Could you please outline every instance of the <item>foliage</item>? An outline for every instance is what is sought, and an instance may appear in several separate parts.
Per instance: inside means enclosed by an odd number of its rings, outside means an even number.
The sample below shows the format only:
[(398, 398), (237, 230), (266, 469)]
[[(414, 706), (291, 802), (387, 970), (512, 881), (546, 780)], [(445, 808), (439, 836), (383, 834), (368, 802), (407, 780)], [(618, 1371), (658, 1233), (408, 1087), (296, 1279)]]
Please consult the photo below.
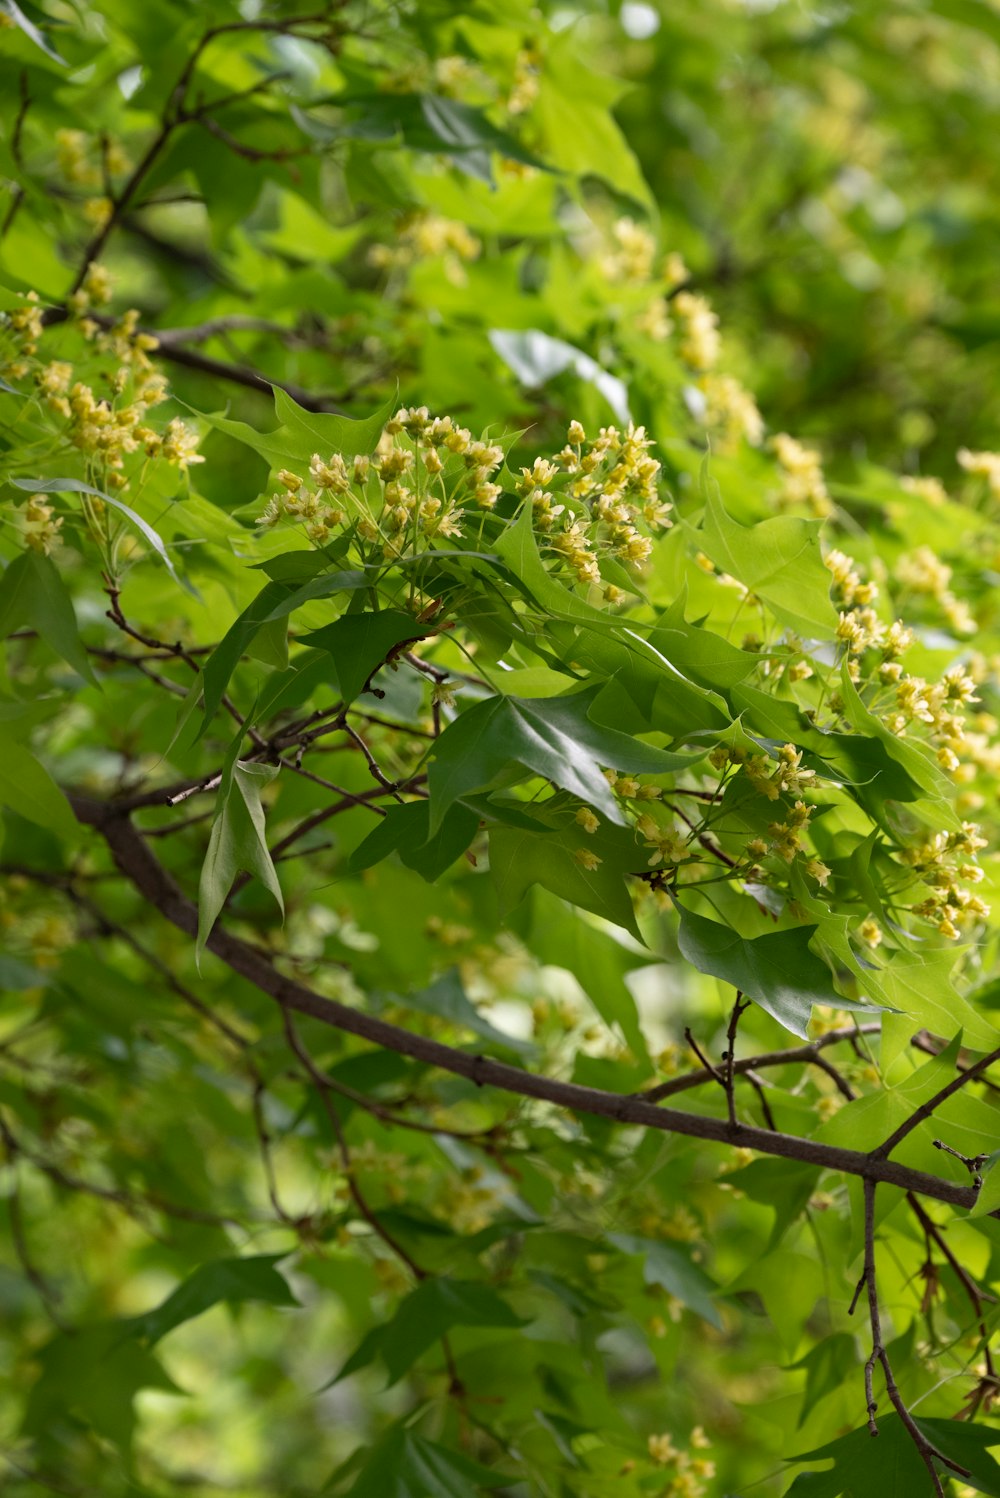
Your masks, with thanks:
[[(985, 4), (580, 6), (330, 0), (318, 7), (3, 1), (0, 247), (0, 805), (3, 809), (0, 1104), (5, 1485), (12, 1494), (466, 1495), (937, 1494), (999, 1491), (992, 1340), (1000, 1281), (996, 1177), (997, 952), (1000, 461), (986, 296), (989, 107), (997, 87), (1000, 26)], [(921, 452), (950, 467), (948, 486), (918, 471)], [(785, 430), (821, 434), (832, 460)]]

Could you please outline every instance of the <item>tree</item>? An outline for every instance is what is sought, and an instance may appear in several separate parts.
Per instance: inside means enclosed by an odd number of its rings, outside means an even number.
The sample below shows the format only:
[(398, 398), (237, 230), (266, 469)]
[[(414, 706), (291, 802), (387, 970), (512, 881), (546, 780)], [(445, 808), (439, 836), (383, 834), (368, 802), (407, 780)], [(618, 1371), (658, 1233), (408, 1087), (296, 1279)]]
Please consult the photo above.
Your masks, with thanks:
[[(873, 352), (835, 256), (817, 269), (817, 304), (761, 340), (761, 380), (777, 390), (786, 348), (824, 335), (815, 375), (774, 403), (828, 434), (833, 459), (764, 421), (745, 383), (778, 269), (711, 273), (699, 209), (664, 175), (651, 141), (664, 100), (761, 140), (747, 98), (773, 126), (776, 58), (805, 93), (822, 77), (846, 117), (816, 44), (829, 41), (840, 78), (879, 45), (924, 49), (935, 120), (963, 97), (983, 108), (996, 70), (996, 17), (978, 4), (828, 15), (782, 4), (753, 21), (724, 4), (561, 8), (330, 0), (316, 8), (101, 0), (100, 8), (3, 3), (0, 400), (3, 404), (0, 734), (5, 998), (0, 1067), (5, 1312), (3, 1452), (10, 1493), (453, 1495), (921, 1494), (1000, 1493), (992, 1341), (998, 1284), (996, 857), (1000, 657), (995, 593), (1000, 454), (963, 448), (949, 480), (896, 471), (851, 448), (854, 397), (825, 401), (826, 371), (874, 362), (892, 390), (897, 350)], [(763, 182), (732, 178), (766, 257), (774, 206), (808, 190), (814, 118), (789, 118)], [(909, 89), (881, 64), (861, 80), (899, 141), (914, 127)], [(898, 446), (900, 411), (887, 396), (866, 424), (874, 453)], [(934, 410), (942, 372), (919, 360), (901, 404)], [(981, 156), (935, 140), (935, 174), (953, 154), (982, 203)], [(956, 296), (969, 266), (941, 240), (933, 273)], [(905, 209), (927, 192), (921, 169), (896, 165), (892, 188)], [(844, 173), (852, 155), (830, 126), (820, 170)], [(707, 292), (715, 280), (744, 336), (724, 336)], [(671, 151), (711, 194), (694, 134)], [(906, 243), (907, 275), (924, 266), (920, 237)], [(962, 70), (989, 45), (981, 83)]]

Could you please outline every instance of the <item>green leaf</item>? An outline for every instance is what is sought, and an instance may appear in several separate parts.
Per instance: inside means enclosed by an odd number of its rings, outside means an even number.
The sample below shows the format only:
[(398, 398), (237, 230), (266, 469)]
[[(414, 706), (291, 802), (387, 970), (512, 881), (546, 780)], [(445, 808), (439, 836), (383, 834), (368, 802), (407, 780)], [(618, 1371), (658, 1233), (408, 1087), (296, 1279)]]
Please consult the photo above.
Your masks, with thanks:
[(149, 524), (119, 498), (72, 478), (52, 479), (14, 479), (10, 482), (17, 488), (33, 493), (83, 493), (97, 497), (117, 510), (137, 529), (162, 561), (173, 579), (197, 598), (197, 592), (189, 582), (178, 575), (161, 537)]
[(495, 544), (495, 553), (525, 586), (537, 602), (553, 617), (576, 623), (587, 623), (598, 629), (614, 632), (618, 627), (615, 617), (592, 606), (568, 588), (548, 571), (542, 561), (534, 531), (532, 507), (526, 504), (522, 508), (515, 521), (504, 528)]
[(261, 630), (286, 618), (299, 606), (344, 591), (354, 591), (367, 585), (364, 574), (349, 570), (323, 574), (297, 586), (284, 581), (270, 581), (231, 626), (205, 663), (202, 675), (204, 694), (204, 713), (201, 734), (205, 732), (217, 711), (232, 675), (243, 655), (247, 653)]
[(855, 733), (827, 732), (817, 728), (796, 704), (775, 698), (755, 688), (742, 683), (733, 688), (730, 700), (750, 733), (763, 736), (765, 748), (790, 742), (804, 751), (804, 764), (826, 778), (848, 784), (864, 807), (877, 819), (884, 819), (886, 801), (913, 802), (922, 798), (924, 787), (910, 772), (909, 764), (905, 746), (898, 754), (883, 741), (879, 726), (857, 723)]
[[(801, 1428), (806, 1418), (818, 1402), (829, 1394), (841, 1388), (850, 1377), (856, 1375), (858, 1366), (858, 1354), (855, 1337), (839, 1331), (824, 1338), (798, 1361), (789, 1365), (791, 1369), (806, 1371), (806, 1380), (797, 1428)], [(742, 1190), (742, 1173), (740, 1173), (740, 1186)]]
[(777, 1247), (790, 1226), (802, 1215), (815, 1191), (820, 1172), (816, 1167), (782, 1159), (762, 1158), (754, 1160), (727, 1178), (752, 1201), (762, 1203), (774, 1209), (775, 1216), (768, 1244), (769, 1250)]
[(430, 883), (435, 882), (467, 849), (478, 831), (480, 815), (458, 802), (449, 808), (436, 832), (430, 836), (429, 806), (426, 799), (401, 805), (391, 806), (375, 828), (352, 853), (348, 861), (349, 871), (356, 872), (367, 868), (396, 852), (406, 866), (412, 868)]
[[(833, 1467), (818, 1473), (800, 1473), (789, 1490), (788, 1498), (926, 1498), (934, 1492), (927, 1469), (911, 1438), (895, 1413), (878, 1416), (878, 1437), (874, 1440), (866, 1426), (821, 1447), (790, 1460), (798, 1462), (832, 1459)], [(1000, 1445), (1000, 1433), (996, 1429), (955, 1420), (917, 1418), (916, 1423), (923, 1434), (937, 1448), (972, 1474), (961, 1480), (978, 1493), (1000, 1496), (1000, 1466), (989, 1453), (989, 1448)]]
[(73, 605), (57, 568), (50, 558), (31, 550), (25, 550), (10, 563), (0, 578), (0, 639), (23, 627), (34, 629), (56, 653), (92, 685), (97, 685), (88, 657), (79, 637)]
[(259, 692), (253, 714), (253, 723), (264, 722), (282, 712), (301, 706), (321, 687), (328, 686), (335, 692), (337, 685), (336, 676), (326, 652), (308, 652), (296, 658), (296, 664), (270, 676)]
[(631, 773), (661, 774), (689, 765), (692, 756), (660, 750), (593, 721), (590, 711), (599, 687), (569, 696), (527, 699), (491, 697), (468, 709), (452, 722), (434, 745), (429, 771), (433, 828), (439, 826), (448, 807), (465, 794), (487, 789), (512, 765), (550, 781), (602, 812), (612, 822), (623, 826), (626, 819), (602, 772), (603, 767)]
[(582, 176), (598, 176), (615, 191), (630, 198), (648, 210), (653, 207), (651, 194), (635, 155), (609, 107), (621, 90), (621, 83), (588, 69), (569, 37), (550, 37), (535, 115), (544, 136), (547, 157), (559, 167)]
[(375, 450), (385, 424), (395, 406), (395, 398), (391, 398), (367, 418), (355, 419), (340, 415), (305, 411), (283, 388), (275, 386), (273, 390), (276, 415), (284, 428), (300, 440), (302, 448), (308, 447), (310, 457), (317, 451), (322, 457), (336, 452), (347, 458), (369, 455)]
[(385, 609), (375, 613), (369, 612), (345, 615), (332, 623), (303, 637), (304, 642), (314, 648), (327, 651), (333, 659), (341, 693), (346, 706), (366, 689), (370, 680), (381, 667), (396, 657), (401, 646), (424, 638), (427, 632), (412, 615), (396, 609)]
[[(266, 842), (261, 790), (277, 776), (279, 767), (235, 761), (224, 771), (218, 794), (209, 844), (202, 870), (199, 888), (199, 916), (197, 952), (201, 953), (238, 874), (243, 871), (257, 876), (272, 894), (280, 910), (284, 914), (282, 893)], [(241, 733), (236, 741), (237, 748), (242, 738)]]
[(127, 1324), (132, 1335), (152, 1345), (183, 1323), (197, 1317), (220, 1302), (232, 1305), (253, 1301), (279, 1306), (295, 1307), (299, 1304), (275, 1266), (285, 1255), (278, 1254), (223, 1259), (201, 1265), (158, 1306), (132, 1319)]
[(734, 577), (767, 603), (774, 616), (785, 626), (811, 639), (826, 640), (833, 638), (837, 619), (829, 599), (830, 575), (822, 561), (819, 539), (820, 523), (789, 516), (777, 516), (748, 527), (734, 520), (724, 508), (713, 480), (705, 484), (705, 513), (702, 530), (695, 532), (700, 548), (724, 571)]
[[(844, 714), (858, 734), (882, 744), (888, 754), (924, 792), (942, 802), (950, 802), (953, 794), (952, 785), (937, 763), (930, 750), (894, 733), (883, 719), (870, 712), (863, 702), (849, 674), (847, 660), (842, 665), (840, 693), (844, 703)], [(941, 812), (950, 818), (952, 825), (958, 825), (957, 813), (949, 806)]]
[(36, 1356), (41, 1372), (29, 1395), (22, 1431), (24, 1435), (41, 1438), (71, 1415), (85, 1421), (93, 1430), (129, 1454), (136, 1423), (134, 1398), (141, 1389), (153, 1389), (172, 1394), (182, 1393), (153, 1355), (129, 1336), (127, 1322), (110, 1322), (58, 1334)]
[(410, 992), (396, 1001), (401, 1004), (445, 1019), (455, 1025), (469, 1030), (495, 1045), (526, 1054), (532, 1054), (536, 1049), (531, 1043), (511, 1036), (493, 1026), (468, 999), (460, 975), (456, 969), (451, 969), (427, 988)]
[(512, 1481), (509, 1476), (487, 1468), (465, 1456), (460, 1452), (423, 1438), (399, 1426), (394, 1426), (376, 1444), (354, 1483), (346, 1493), (346, 1498), (470, 1498), (478, 1489), (504, 1487)]
[(9, 734), (0, 731), (0, 804), (8, 806), (22, 816), (46, 828), (60, 838), (71, 841), (79, 837), (80, 829), (65, 796), (38, 760)]
[(978, 1013), (958, 991), (951, 975), (962, 952), (946, 948), (933, 951), (899, 951), (892, 954), (892, 960), (881, 967), (867, 965), (859, 974), (859, 987), (880, 1005), (910, 1016), (917, 1024), (948, 1040), (962, 1029), (967, 1045), (986, 1051), (997, 1045), (997, 1029), (986, 1017)]
[(515, 138), (492, 123), (481, 109), (437, 93), (351, 93), (333, 101), (345, 107), (346, 121), (335, 128), (298, 110), (295, 114), (301, 126), (318, 139), (328, 140), (349, 138), (379, 142), (399, 141), (411, 150), (447, 156), (457, 167), (488, 185), (493, 186), (492, 154), (548, 171), (547, 164), (525, 149)]
[(332, 1381), (337, 1382), (379, 1358), (385, 1366), (391, 1385), (397, 1382), (425, 1352), (455, 1327), (519, 1328), (525, 1324), (496, 1292), (485, 1284), (439, 1276), (425, 1280), (402, 1301), (391, 1318), (371, 1331)]
[(725, 702), (718, 694), (693, 685), (652, 642), (611, 614), (594, 608), (551, 574), (542, 562), (533, 528), (531, 506), (524, 506), (514, 523), (505, 528), (495, 545), (495, 552), (543, 610), (549, 634), (553, 634), (552, 619), (579, 627), (576, 637), (564, 646), (573, 661), (591, 669), (595, 675), (615, 678), (608, 684), (630, 699), (632, 718), (638, 709), (643, 731), (654, 725), (676, 737), (686, 736), (696, 729), (722, 729), (731, 719)]
[[(644, 870), (646, 859), (631, 829), (606, 823), (593, 835), (586, 834), (573, 820), (572, 809), (560, 811), (555, 805), (531, 806), (537, 817), (536, 827), (498, 825), (489, 830), (490, 870), (503, 918), (516, 908), (532, 885), (539, 884), (569, 903), (612, 922), (642, 941), (625, 876)], [(585, 867), (576, 856), (581, 849), (601, 860), (595, 868)]]
[(347, 458), (373, 453), (385, 423), (397, 404), (394, 396), (368, 418), (354, 419), (329, 414), (307, 412), (279, 387), (273, 388), (276, 413), (283, 424), (271, 432), (261, 433), (244, 422), (213, 414), (199, 413), (214, 427), (253, 449), (268, 461), (272, 469), (290, 465), (307, 465), (317, 451), (323, 458), (337, 451)]
[(682, 954), (697, 970), (728, 983), (753, 1000), (793, 1033), (807, 1039), (812, 1006), (819, 1004), (871, 1012), (871, 1006), (847, 1001), (835, 990), (828, 965), (812, 951), (810, 943), (818, 927), (806, 926), (747, 939), (728, 927), (695, 914), (678, 904), (680, 923), (678, 941)]
[(54, 49), (40, 30), (25, 14), (15, 0), (0, 0), (0, 12), (7, 15), (18, 29), (51, 60), (63, 67), (67, 66), (66, 61)]
[(649, 1060), (635, 999), (625, 980), (627, 973), (650, 962), (648, 955), (630, 949), (615, 936), (551, 895), (536, 890), (524, 928), (529, 949), (539, 962), (564, 968), (574, 976), (600, 1016), (611, 1029), (618, 1030), (638, 1060)]
[(649, 642), (688, 678), (701, 685), (725, 690), (741, 682), (759, 667), (761, 657), (750, 652), (739, 649), (717, 634), (679, 619), (672, 618), (662, 622), (649, 635)]
[(0, 953), (0, 993), (22, 992), (47, 985), (50, 981), (50, 974), (38, 970), (17, 958)]
[(687, 1256), (681, 1247), (657, 1240), (620, 1233), (610, 1233), (607, 1241), (627, 1255), (641, 1255), (643, 1259), (643, 1275), (646, 1284), (659, 1286), (715, 1327), (722, 1329), (722, 1320), (712, 1297), (716, 1287), (707, 1274)]

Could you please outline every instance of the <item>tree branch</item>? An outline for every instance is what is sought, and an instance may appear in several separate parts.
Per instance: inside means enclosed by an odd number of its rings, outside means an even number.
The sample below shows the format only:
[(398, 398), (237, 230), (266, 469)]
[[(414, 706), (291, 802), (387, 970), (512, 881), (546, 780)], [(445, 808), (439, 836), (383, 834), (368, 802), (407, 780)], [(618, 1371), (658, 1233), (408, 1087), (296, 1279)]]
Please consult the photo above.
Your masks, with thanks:
[[(207, 942), (208, 948), (228, 966), (283, 1006), (419, 1062), (509, 1093), (544, 1100), (569, 1111), (607, 1117), (616, 1122), (721, 1143), (734, 1144), (901, 1188), (969, 1210), (978, 1198), (975, 1190), (878, 1156), (777, 1132), (655, 1106), (644, 1099), (537, 1075), (499, 1061), (449, 1046), (323, 996), (278, 971), (270, 957), (217, 924)], [(100, 832), (121, 872), (165, 918), (191, 937), (197, 933), (197, 911), (125, 816), (106, 803), (81, 796), (70, 797), (78, 821)]]

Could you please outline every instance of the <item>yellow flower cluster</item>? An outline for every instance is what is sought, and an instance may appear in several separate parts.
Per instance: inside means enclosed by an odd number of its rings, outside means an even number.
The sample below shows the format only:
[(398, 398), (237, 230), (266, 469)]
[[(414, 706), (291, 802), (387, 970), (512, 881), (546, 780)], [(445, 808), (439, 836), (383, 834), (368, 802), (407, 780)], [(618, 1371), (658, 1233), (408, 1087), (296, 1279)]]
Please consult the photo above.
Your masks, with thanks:
[[(149, 458), (159, 458), (183, 471), (204, 459), (197, 453), (198, 435), (177, 418), (170, 421), (161, 433), (146, 423), (149, 411), (167, 398), (167, 382), (151, 363), (150, 354), (157, 346), (156, 338), (139, 330), (139, 313), (133, 309), (105, 328), (83, 314), (93, 306), (106, 304), (111, 294), (111, 280), (102, 266), (92, 264), (73, 303), (78, 327), (98, 355), (114, 360), (117, 367), (109, 377), (110, 396), (97, 396), (92, 385), (76, 378), (73, 364), (62, 359), (42, 363), (36, 358), (45, 323), (36, 293), (26, 295), (24, 305), (7, 314), (2, 324), (6, 340), (14, 346), (14, 357), (5, 359), (2, 367), (7, 378), (32, 378), (42, 407), (66, 425), (62, 436), (85, 457), (92, 477), (102, 487), (127, 489), (126, 458), (141, 451)], [(35, 508), (39, 525), (31, 524), (26, 534), (32, 546), (42, 536), (49, 548), (56, 543), (58, 526)]]
[[(947, 670), (939, 683), (931, 684), (921, 677), (905, 674), (900, 659), (913, 644), (913, 632), (899, 620), (886, 627), (871, 606), (847, 608), (839, 613), (837, 637), (847, 648), (849, 657), (860, 658), (867, 650), (877, 650), (881, 657), (874, 670), (878, 685), (894, 689), (894, 708), (885, 718), (892, 732), (902, 737), (913, 724), (925, 727), (942, 768), (962, 778), (970, 778), (962, 759), (995, 773), (1000, 769), (1000, 754), (990, 742), (992, 720), (982, 721), (982, 734), (967, 734), (964, 713), (966, 705), (976, 701), (974, 678), (960, 665)], [(926, 547), (900, 560), (896, 570), (897, 578), (913, 591), (933, 596), (962, 609), (948, 589), (952, 571)], [(824, 560), (833, 577), (833, 593), (839, 602), (872, 604), (877, 597), (877, 589), (872, 582), (862, 582), (853, 561), (842, 552), (832, 550)], [(859, 659), (849, 659), (850, 674), (857, 683), (863, 678)]]
[(42, 494), (31, 495), (25, 508), (21, 523), (21, 528), (27, 547), (47, 557), (61, 542), (60, 530), (63, 524), (63, 519), (54, 515), (53, 508)]
[[(523, 471), (518, 490), (531, 500), (536, 527), (550, 536), (549, 547), (564, 560), (581, 583), (599, 583), (599, 550), (631, 565), (643, 564), (652, 551), (652, 540), (638, 529), (639, 521), (654, 529), (669, 526), (670, 505), (660, 494), (660, 463), (648, 453), (652, 443), (644, 428), (630, 424), (623, 434), (614, 426), (601, 428), (598, 436), (588, 444), (583, 426), (576, 420), (569, 425), (567, 444), (550, 463)], [(578, 503), (555, 531), (556, 523), (569, 507), (553, 504), (549, 487), (560, 472), (571, 479), (561, 494)], [(619, 589), (605, 590), (609, 602), (620, 601)]]
[(506, 104), (508, 112), (513, 115), (526, 113), (532, 108), (538, 96), (540, 84), (540, 74), (541, 56), (536, 46), (525, 46), (516, 55), (512, 85)]
[(832, 504), (827, 490), (819, 455), (815, 450), (807, 447), (785, 432), (773, 436), (770, 444), (782, 472), (783, 484), (778, 498), (781, 505), (787, 507), (805, 505), (817, 518), (824, 518), (832, 514)]
[(659, 1466), (673, 1468), (673, 1474), (665, 1489), (660, 1490), (662, 1498), (702, 1498), (708, 1491), (706, 1484), (715, 1476), (715, 1463), (707, 1457), (693, 1454), (710, 1448), (711, 1443), (699, 1425), (691, 1430), (689, 1450), (678, 1448), (669, 1433), (655, 1434), (648, 1438), (647, 1447), (649, 1458)]
[(904, 476), (899, 481), (902, 489), (921, 498), (934, 508), (939, 508), (948, 502), (948, 495), (940, 480), (932, 476)]
[(274, 495), (257, 523), (269, 528), (284, 518), (303, 525), (310, 540), (321, 546), (347, 518), (357, 522), (357, 534), (362, 542), (378, 544), (385, 558), (395, 558), (414, 551), (431, 539), (460, 535), (464, 512), (460, 502), (469, 502), (486, 511), (494, 508), (501, 491), (493, 476), (503, 460), (503, 449), (496, 443), (476, 439), (449, 417), (432, 417), (426, 407), (402, 408), (388, 421), (373, 456), (356, 456), (349, 463), (337, 452), (325, 459), (314, 453), (310, 466), (311, 488), (300, 475), (286, 469), (277, 475), (284, 490)]
[(81, 130), (64, 128), (56, 131), (55, 140), (57, 169), (65, 180), (75, 185), (89, 187), (99, 185), (101, 180), (100, 171), (96, 162), (90, 159), (90, 138)]
[[(476, 438), (449, 416), (434, 416), (424, 407), (400, 410), (388, 421), (374, 455), (345, 460), (341, 454), (313, 455), (308, 476), (286, 468), (277, 475), (282, 489), (271, 497), (258, 523), (268, 528), (286, 520), (303, 525), (310, 540), (321, 546), (341, 524), (354, 523), (359, 541), (379, 545), (386, 560), (422, 549), (430, 539), (459, 536), (474, 511), (493, 511), (503, 490), (497, 476), (504, 459), (504, 447), (488, 438)], [(668, 526), (670, 505), (659, 493), (660, 463), (648, 453), (651, 443), (643, 428), (604, 428), (589, 445), (582, 425), (572, 422), (567, 446), (553, 459), (540, 456), (522, 470), (513, 487), (529, 503), (546, 552), (570, 568), (579, 582), (601, 583), (599, 558), (603, 553), (635, 566), (648, 558), (653, 542), (638, 526)], [(626, 595), (610, 584), (602, 590), (606, 601), (617, 605)]]
[(802, 752), (790, 744), (786, 744), (778, 750), (776, 757), (777, 762), (773, 770), (770, 759), (766, 754), (744, 755), (738, 750), (729, 750), (729, 758), (736, 763), (742, 763), (744, 772), (756, 791), (772, 801), (776, 800), (783, 794), (799, 795), (813, 784), (816, 778), (815, 772), (802, 765)]
[(644, 813), (637, 818), (636, 831), (643, 841), (646, 850), (651, 851), (646, 865), (651, 868), (661, 864), (674, 865), (685, 860), (691, 856), (691, 850), (682, 834), (671, 824), (664, 824), (648, 813)]
[[(111, 275), (104, 266), (94, 261), (88, 268), (80, 288), (72, 294), (68, 300), (69, 307), (77, 316), (81, 316), (92, 308), (96, 308), (108, 305), (112, 299), (113, 284)], [(148, 334), (150, 340), (147, 347), (154, 350), (158, 342)], [(138, 313), (132, 311), (131, 316), (137, 321)]]
[[(130, 170), (132, 164), (121, 144), (112, 137), (102, 136), (99, 145), (95, 138), (80, 130), (67, 128), (57, 131), (55, 137), (56, 167), (61, 176), (74, 187), (89, 189), (99, 188), (104, 180), (119, 176)], [(103, 227), (113, 211), (113, 201), (103, 192), (82, 199), (80, 204), (85, 220), (95, 228)]]
[(957, 454), (957, 461), (966, 472), (986, 480), (992, 498), (1000, 498), (1000, 454), (991, 452), (974, 452), (962, 447)]
[(958, 599), (950, 588), (952, 569), (927, 546), (921, 546), (914, 552), (900, 557), (896, 566), (896, 576), (901, 585), (912, 593), (930, 598), (939, 606), (951, 627), (959, 634), (975, 633), (976, 622), (964, 602)]
[(461, 222), (424, 210), (406, 215), (399, 225), (394, 245), (375, 243), (369, 247), (368, 260), (373, 267), (386, 270), (405, 269), (420, 261), (441, 258), (450, 278), (459, 283), (464, 279), (463, 263), (475, 260), (481, 252), (481, 241)]
[(904, 849), (901, 856), (923, 884), (930, 886), (932, 893), (914, 907), (914, 913), (934, 923), (942, 935), (954, 939), (966, 928), (989, 914), (989, 906), (965, 886), (982, 881), (983, 871), (977, 861), (978, 851), (987, 845), (975, 824), (966, 821), (959, 832), (939, 832), (915, 847)]
[(627, 282), (646, 282), (652, 277), (657, 244), (652, 234), (630, 217), (625, 216), (618, 219), (612, 226), (613, 249), (600, 260), (600, 269), (605, 278), (614, 283)]
[(30, 291), (24, 296), (24, 305), (6, 314), (4, 320), (5, 330), (14, 346), (14, 357), (6, 361), (2, 367), (4, 376), (9, 379), (21, 379), (27, 374), (30, 367), (27, 361), (35, 355), (44, 330), (43, 314), (37, 293)]
[(694, 370), (702, 373), (710, 370), (717, 364), (721, 351), (721, 340), (718, 327), (719, 318), (705, 298), (697, 294), (685, 291), (677, 293), (672, 303), (680, 334), (679, 351), (681, 358)]
[(856, 604), (868, 605), (874, 603), (878, 596), (878, 588), (874, 582), (862, 580), (854, 561), (840, 550), (832, 549), (824, 558), (825, 565), (832, 575), (832, 583), (833, 595), (837, 602), (848, 608)]
[(707, 374), (698, 382), (706, 403), (705, 420), (716, 435), (719, 450), (730, 453), (743, 440), (756, 447), (763, 441), (764, 431), (763, 419), (752, 394), (733, 376), (720, 374)]
[(670, 316), (669, 304), (665, 296), (654, 296), (635, 318), (635, 326), (638, 331), (653, 342), (665, 342), (673, 331), (674, 323)]
[(481, 1167), (473, 1166), (462, 1170), (458, 1176), (448, 1175), (443, 1182), (436, 1206), (441, 1215), (459, 1234), (475, 1234), (489, 1226), (502, 1206), (502, 1200), (493, 1186), (484, 1181), (484, 1172)]
[(432, 68), (432, 75), (435, 91), (448, 97), (459, 97), (471, 86), (481, 82), (481, 76), (477, 67), (467, 58), (459, 54), (450, 54), (435, 59)]

